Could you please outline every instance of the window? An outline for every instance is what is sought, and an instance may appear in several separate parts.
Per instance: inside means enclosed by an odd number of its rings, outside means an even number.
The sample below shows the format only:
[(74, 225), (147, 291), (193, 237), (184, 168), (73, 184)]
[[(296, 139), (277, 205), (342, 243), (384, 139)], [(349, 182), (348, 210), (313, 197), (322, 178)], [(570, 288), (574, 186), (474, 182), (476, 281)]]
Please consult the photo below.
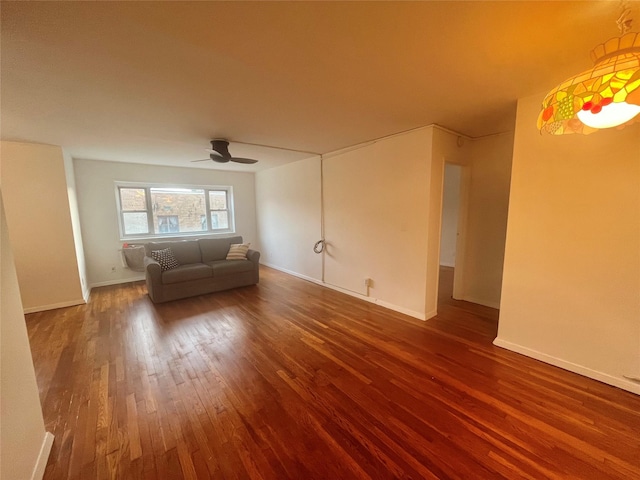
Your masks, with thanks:
[(213, 229), (229, 229), (228, 192), (218, 190), (220, 191), (209, 191), (209, 198), (211, 218), (211, 224)]
[(147, 211), (147, 203), (146, 201), (147, 193), (145, 189), (135, 188), (126, 188), (120, 190), (120, 201), (122, 224), (123, 228), (121, 232), (125, 235), (144, 234), (149, 234)]
[(229, 233), (234, 231), (231, 187), (193, 187), (150, 185), (132, 185), (117, 182), (116, 188), (122, 238), (168, 236), (216, 233)]
[(158, 224), (160, 233), (165, 233), (178, 232), (180, 231), (179, 226), (179, 219), (177, 215), (158, 215)]

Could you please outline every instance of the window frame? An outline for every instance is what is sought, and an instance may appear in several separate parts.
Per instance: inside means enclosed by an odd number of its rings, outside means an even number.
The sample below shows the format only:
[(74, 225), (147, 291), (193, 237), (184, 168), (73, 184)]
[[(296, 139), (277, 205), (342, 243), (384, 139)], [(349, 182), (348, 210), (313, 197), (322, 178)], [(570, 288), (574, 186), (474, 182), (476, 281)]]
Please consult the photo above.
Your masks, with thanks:
[[(214, 185), (171, 184), (159, 183), (132, 182), (115, 181), (114, 185), (120, 240), (125, 241), (147, 239), (192, 237), (218, 235), (226, 235), (235, 233), (235, 216), (232, 186)], [(203, 190), (205, 199), (205, 217), (207, 224), (207, 230), (191, 232), (171, 232), (163, 233), (155, 231), (154, 216), (152, 203), (151, 192), (153, 188)], [(146, 210), (137, 212), (146, 212), (147, 216), (148, 233), (139, 233), (125, 234), (124, 214), (129, 212), (123, 212), (120, 191), (122, 189), (140, 189), (145, 191)], [(211, 210), (209, 191), (225, 191), (227, 200), (228, 229), (212, 229), (211, 214), (213, 212), (226, 210)]]

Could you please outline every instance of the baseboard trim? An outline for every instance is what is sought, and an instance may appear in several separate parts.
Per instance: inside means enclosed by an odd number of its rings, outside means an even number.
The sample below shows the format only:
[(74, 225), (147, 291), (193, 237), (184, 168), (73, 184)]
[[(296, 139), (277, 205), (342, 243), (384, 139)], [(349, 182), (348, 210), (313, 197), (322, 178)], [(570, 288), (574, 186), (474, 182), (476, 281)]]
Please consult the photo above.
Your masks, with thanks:
[(42, 480), (44, 475), (49, 456), (53, 445), (54, 439), (54, 435), (49, 432), (45, 432), (42, 444), (31, 478), (33, 480)]
[(33, 313), (50, 310), (61, 308), (69, 307), (78, 305), (82, 305), (88, 303), (83, 299), (76, 300), (58, 303), (33, 307), (24, 308), (23, 310), (24, 314), (28, 314)]
[(268, 263), (261, 263), (260, 264), (265, 266), (299, 278), (321, 285), (323, 285), (322, 281), (319, 279), (298, 273), (278, 266)]
[(91, 287), (89, 286), (88, 288), (84, 289), (83, 290), (83, 297), (85, 301), (85, 303), (88, 303), (90, 296), (91, 291)]
[(640, 385), (624, 378), (620, 378), (561, 359), (502, 339), (496, 338), (493, 343), (497, 346), (555, 366), (572, 372), (633, 393), (640, 395)]
[(364, 295), (326, 282), (320, 283), (321, 285), (334, 290), (351, 296), (383, 307), (424, 321), (426, 317), (423, 313), (412, 310), (377, 298)]
[(314, 278), (288, 270), (272, 264), (264, 263), (260, 263), (263, 265), (274, 269), (311, 282), (316, 284), (345, 294), (383, 307), (424, 321), (428, 318), (434, 317), (436, 313), (434, 312), (428, 316), (420, 312), (409, 309), (372, 297), (361, 294)]
[(140, 276), (136, 277), (132, 277), (123, 279), (110, 280), (108, 281), (98, 282), (90, 284), (90, 289), (100, 287), (120, 284), (127, 283), (135, 282), (145, 280), (145, 276)]
[(377, 299), (363, 296), (364, 300), (369, 300), (373, 303), (379, 305), (383, 307), (412, 317), (422, 321), (426, 321), (429, 317), (423, 313), (416, 311), (400, 306)]
[(437, 314), (437, 310), (433, 310), (431, 311), (426, 313), (425, 316), (425, 320), (428, 320), (436, 316)]

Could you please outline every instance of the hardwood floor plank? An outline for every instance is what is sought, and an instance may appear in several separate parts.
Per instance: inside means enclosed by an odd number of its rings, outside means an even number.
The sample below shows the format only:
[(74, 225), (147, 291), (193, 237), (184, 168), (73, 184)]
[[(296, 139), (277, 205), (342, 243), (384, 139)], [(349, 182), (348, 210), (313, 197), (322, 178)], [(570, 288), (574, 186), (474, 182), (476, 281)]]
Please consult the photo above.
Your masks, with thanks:
[(142, 450), (138, 424), (138, 418), (137, 407), (135, 397), (134, 393), (127, 395), (126, 403), (127, 411), (127, 431), (129, 440), (130, 452), (130, 459), (134, 460), (142, 456)]
[(425, 323), (263, 266), (259, 285), (155, 305), (148, 298), (142, 282), (93, 289), (89, 304), (27, 315), (27, 325), (46, 426), (56, 436), (45, 474), (45, 479), (306, 479), (640, 479), (640, 397), (494, 346), (498, 316), (497, 310), (450, 299), (451, 271), (442, 270), (439, 315)]

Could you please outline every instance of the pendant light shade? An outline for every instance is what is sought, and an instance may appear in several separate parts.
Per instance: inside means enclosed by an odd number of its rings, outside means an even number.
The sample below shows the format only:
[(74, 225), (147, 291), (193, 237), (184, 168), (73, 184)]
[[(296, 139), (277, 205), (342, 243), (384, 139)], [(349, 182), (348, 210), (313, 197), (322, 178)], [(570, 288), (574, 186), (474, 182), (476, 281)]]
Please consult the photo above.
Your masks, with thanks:
[(613, 38), (592, 50), (591, 57), (595, 64), (592, 69), (573, 76), (553, 89), (545, 98), (538, 119), (539, 131), (557, 135), (575, 133), (589, 134), (599, 129), (616, 127), (640, 121), (640, 33), (628, 33), (620, 37)]

